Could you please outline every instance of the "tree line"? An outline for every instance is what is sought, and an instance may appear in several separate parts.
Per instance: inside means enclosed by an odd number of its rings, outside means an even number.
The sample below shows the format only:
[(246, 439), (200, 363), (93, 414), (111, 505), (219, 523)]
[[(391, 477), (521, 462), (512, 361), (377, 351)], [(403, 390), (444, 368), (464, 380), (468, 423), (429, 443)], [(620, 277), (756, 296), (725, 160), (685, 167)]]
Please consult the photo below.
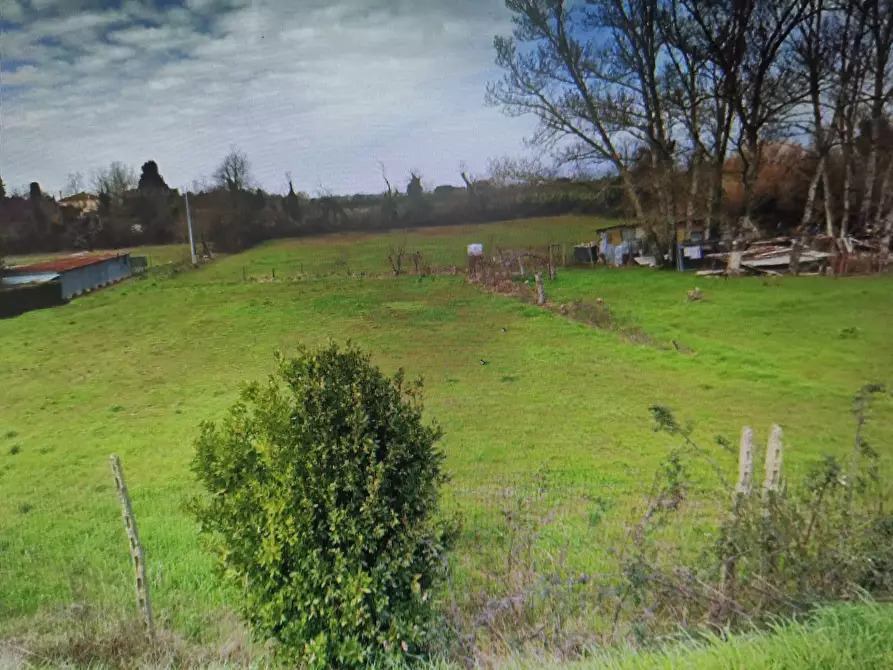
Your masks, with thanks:
[[(393, 182), (381, 165), (382, 193), (337, 195), (322, 187), (314, 196), (296, 191), (290, 173), (285, 175), (288, 190), (285, 194), (269, 193), (257, 185), (248, 156), (234, 146), (209, 178), (195, 181), (189, 190), (189, 203), (196, 243), (224, 252), (236, 252), (268, 239), (347, 230), (373, 230), (501, 220), (530, 216), (583, 212), (611, 215), (621, 202), (608, 180), (557, 180), (549, 184), (530, 184), (506, 179), (494, 168), (494, 179), (475, 177), (462, 166), (459, 171), (465, 187), (443, 185), (427, 189), (419, 172), (411, 169), (403, 184)], [(186, 241), (187, 237), (185, 194), (167, 185), (154, 159), (143, 164), (140, 173), (118, 161), (94, 174), (89, 186), (81, 174), (70, 174), (59, 200), (44, 192), (36, 181), (19, 193), (7, 194), (0, 179), (0, 255), (84, 249), (115, 248)]]
[[(488, 101), (511, 115), (535, 115), (540, 121), (532, 142), (550, 151), (560, 164), (611, 169), (618, 175), (626, 201), (637, 218), (648, 226), (655, 241), (667, 242), (678, 220), (704, 219), (710, 227), (734, 236), (747, 232), (770, 234), (793, 223), (840, 237), (855, 233), (876, 236), (888, 250), (893, 223), (893, 135), (889, 116), (893, 93), (893, 0), (584, 0), (506, 0), (516, 25), (512, 35), (495, 38), (497, 62), (504, 74), (488, 86)], [(777, 160), (793, 170), (782, 177), (798, 193), (799, 221), (780, 221), (775, 201), (767, 202), (759, 184), (762, 172)], [(739, 207), (730, 209), (725, 201), (730, 192), (739, 193)]]

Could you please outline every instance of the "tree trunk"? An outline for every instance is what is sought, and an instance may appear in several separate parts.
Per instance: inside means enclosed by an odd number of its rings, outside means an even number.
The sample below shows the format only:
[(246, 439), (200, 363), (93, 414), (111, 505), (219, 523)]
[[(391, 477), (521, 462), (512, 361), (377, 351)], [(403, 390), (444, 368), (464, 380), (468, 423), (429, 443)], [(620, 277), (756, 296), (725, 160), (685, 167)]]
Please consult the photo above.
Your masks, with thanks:
[(668, 266), (676, 264), (677, 246), (678, 248), (675, 231), (675, 215), (676, 211), (675, 202), (675, 198), (672, 193), (671, 174), (670, 170), (664, 170), (662, 165), (662, 171), (659, 190), (662, 214), (665, 229), (664, 233), (669, 253), (669, 257), (666, 262)]
[(820, 179), (825, 171), (825, 167), (826, 157), (822, 155), (810, 183), (806, 202), (801, 220), (801, 227), (804, 232), (808, 228), (812, 221), (815, 199)]
[(632, 206), (636, 219), (644, 224), (645, 220), (644, 210), (642, 206), (641, 201), (636, 190), (631, 177), (625, 167), (619, 161), (616, 162), (623, 186), (624, 191)]
[(839, 236), (841, 239), (846, 237), (848, 233), (848, 229), (851, 212), (852, 166), (851, 151), (846, 145), (843, 152), (844, 164), (843, 204), (841, 224), (839, 231)]
[(692, 231), (696, 202), (699, 186), (699, 168), (700, 162), (696, 154), (693, 158), (688, 198), (686, 206), (686, 227), (685, 231), (686, 239), (689, 239)]
[(889, 264), (890, 258), (890, 253), (891, 239), (893, 239), (893, 203), (890, 208), (885, 219), (880, 241), (879, 266), (880, 272), (885, 272)]
[(822, 175), (823, 183), (823, 195), (826, 229), (826, 234), (831, 237), (835, 237), (834, 236), (833, 197), (827, 163), (823, 167)]
[(758, 228), (754, 222), (755, 196), (755, 191), (757, 172), (757, 166), (755, 158), (752, 153), (748, 160), (742, 175), (742, 180), (744, 204), (743, 228), (748, 231)]
[(891, 187), (893, 187), (893, 156), (889, 156), (887, 167), (884, 172), (884, 176), (878, 196), (878, 200), (874, 226), (877, 231), (882, 231), (884, 227), (884, 213), (888, 204)]
[(754, 213), (756, 202), (756, 184), (758, 175), (760, 156), (759, 138), (753, 129), (747, 132), (746, 145), (741, 153), (742, 159), (745, 163), (742, 173), (742, 182), (744, 202), (744, 216), (742, 221), (748, 232), (754, 231), (762, 233), (754, 220)]
[(870, 222), (871, 213), (874, 202), (874, 197), (877, 166), (877, 159), (879, 136), (879, 119), (874, 115), (870, 124), (870, 146), (865, 170), (862, 202), (860, 210), (860, 216), (859, 220), (862, 226), (867, 226)]
[(722, 222), (723, 179), (723, 173), (724, 167), (723, 158), (721, 157), (716, 159), (716, 161), (710, 173), (708, 213), (708, 229), (715, 226), (720, 226)]

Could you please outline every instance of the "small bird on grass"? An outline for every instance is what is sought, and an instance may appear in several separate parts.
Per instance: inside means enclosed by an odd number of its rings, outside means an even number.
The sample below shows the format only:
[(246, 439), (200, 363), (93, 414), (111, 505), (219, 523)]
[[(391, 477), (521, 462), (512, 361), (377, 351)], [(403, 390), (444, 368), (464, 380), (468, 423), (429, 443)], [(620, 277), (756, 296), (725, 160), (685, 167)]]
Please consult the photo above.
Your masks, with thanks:
[(487, 365), (488, 363), (489, 362), (484, 359), (480, 359), (480, 363), (483, 367), (483, 365)]
[(507, 331), (508, 329), (504, 327), (501, 328), (502, 333), (507, 333)]

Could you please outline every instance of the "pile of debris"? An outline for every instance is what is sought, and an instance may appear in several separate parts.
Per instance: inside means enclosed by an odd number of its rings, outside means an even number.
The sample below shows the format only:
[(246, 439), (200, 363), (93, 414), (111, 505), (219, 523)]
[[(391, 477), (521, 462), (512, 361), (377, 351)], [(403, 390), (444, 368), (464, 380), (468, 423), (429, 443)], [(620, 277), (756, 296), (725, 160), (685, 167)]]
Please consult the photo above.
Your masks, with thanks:
[(745, 249), (734, 248), (730, 251), (705, 255), (709, 265), (695, 274), (702, 276), (723, 275), (781, 275), (785, 274), (806, 275), (839, 275), (876, 272), (880, 248), (868, 242), (851, 237), (833, 238), (826, 236), (817, 236), (808, 239), (785, 237), (753, 242)]

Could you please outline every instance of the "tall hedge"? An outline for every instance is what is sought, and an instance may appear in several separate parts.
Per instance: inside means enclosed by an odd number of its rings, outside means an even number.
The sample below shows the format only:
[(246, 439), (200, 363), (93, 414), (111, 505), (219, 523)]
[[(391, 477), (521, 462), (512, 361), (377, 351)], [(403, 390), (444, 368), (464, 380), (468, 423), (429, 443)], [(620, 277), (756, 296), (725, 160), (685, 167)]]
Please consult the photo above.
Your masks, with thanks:
[(389, 378), (371, 363), (369, 356), (349, 344), (343, 349), (333, 344), (317, 350), (301, 349), (294, 358), (277, 357), (277, 369), (265, 385), (248, 385), (221, 424), (203, 423), (193, 467), (205, 491), (194, 503), (194, 510), (226, 577), (243, 594), (240, 610), (255, 630), (276, 641), (285, 660), (315, 667), (362, 666), (382, 657), (423, 651), (432, 631), (431, 596), (450, 535), (436, 520), (443, 456), (437, 445), (441, 429), (423, 422), (419, 383), (407, 385), (402, 371)]

